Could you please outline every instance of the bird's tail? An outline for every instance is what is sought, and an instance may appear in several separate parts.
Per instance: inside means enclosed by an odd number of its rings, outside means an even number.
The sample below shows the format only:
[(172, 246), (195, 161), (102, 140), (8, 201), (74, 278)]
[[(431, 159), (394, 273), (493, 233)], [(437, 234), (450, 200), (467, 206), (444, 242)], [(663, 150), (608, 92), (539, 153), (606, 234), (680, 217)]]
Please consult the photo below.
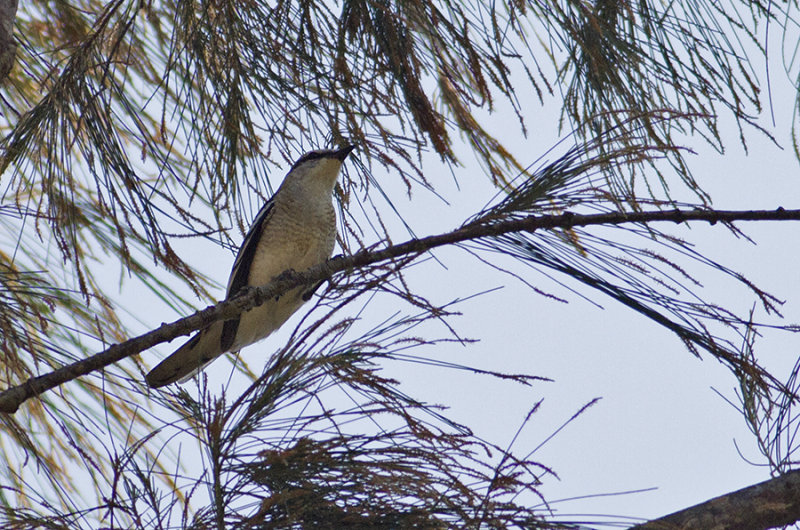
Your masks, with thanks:
[(146, 382), (151, 388), (158, 388), (176, 382), (182, 382), (192, 377), (223, 353), (220, 346), (220, 338), (222, 333), (223, 323), (218, 321), (213, 324), (208, 328), (195, 334), (191, 339), (162, 361), (146, 375)]

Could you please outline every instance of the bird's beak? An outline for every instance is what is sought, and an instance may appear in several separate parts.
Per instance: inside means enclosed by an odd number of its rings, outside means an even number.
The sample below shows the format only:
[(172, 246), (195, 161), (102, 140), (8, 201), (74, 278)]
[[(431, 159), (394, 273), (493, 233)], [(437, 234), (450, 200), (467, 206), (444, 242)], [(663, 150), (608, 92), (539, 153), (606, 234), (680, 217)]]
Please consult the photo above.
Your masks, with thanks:
[(333, 157), (337, 159), (342, 163), (349, 154), (355, 147), (354, 145), (349, 145), (334, 152)]

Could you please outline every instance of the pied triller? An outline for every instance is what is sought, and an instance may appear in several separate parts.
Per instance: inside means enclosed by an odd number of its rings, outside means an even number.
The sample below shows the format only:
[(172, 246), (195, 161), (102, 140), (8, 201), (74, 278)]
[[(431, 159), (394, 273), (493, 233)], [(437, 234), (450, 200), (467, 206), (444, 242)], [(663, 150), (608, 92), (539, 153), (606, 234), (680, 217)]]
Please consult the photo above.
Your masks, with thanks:
[[(289, 269), (303, 271), (330, 258), (335, 244), (336, 234), (335, 212), (332, 200), (332, 193), (343, 162), (354, 146), (347, 146), (337, 150), (324, 150), (307, 152), (294, 164), (277, 191), (258, 213), (235, 259), (227, 289), (227, 298), (234, 296), (244, 287), (265, 285), (281, 273)], [(223, 353), (236, 351), (266, 337), (281, 326), (312, 294), (313, 288), (299, 287), (261, 305), (245, 312), (235, 319), (215, 322), (195, 335), (146, 375), (148, 385), (155, 388), (190, 378)]]

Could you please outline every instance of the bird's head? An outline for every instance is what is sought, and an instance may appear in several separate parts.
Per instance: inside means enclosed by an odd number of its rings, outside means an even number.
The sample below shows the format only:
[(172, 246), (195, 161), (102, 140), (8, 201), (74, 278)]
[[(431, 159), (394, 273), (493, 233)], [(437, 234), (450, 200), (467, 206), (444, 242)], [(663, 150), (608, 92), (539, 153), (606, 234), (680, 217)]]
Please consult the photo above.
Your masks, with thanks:
[(287, 175), (285, 183), (291, 182), (307, 188), (324, 187), (329, 190), (333, 188), (344, 160), (354, 148), (351, 144), (340, 149), (330, 150), (317, 150), (308, 152), (296, 161)]

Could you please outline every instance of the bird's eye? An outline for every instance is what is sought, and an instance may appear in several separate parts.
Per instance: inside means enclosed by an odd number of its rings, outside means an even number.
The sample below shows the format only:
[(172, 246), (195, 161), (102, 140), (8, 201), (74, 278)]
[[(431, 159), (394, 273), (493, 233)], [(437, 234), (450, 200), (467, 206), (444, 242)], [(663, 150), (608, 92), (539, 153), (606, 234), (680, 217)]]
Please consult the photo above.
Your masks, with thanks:
[(317, 159), (325, 157), (327, 151), (312, 151), (305, 154), (299, 159), (295, 162), (291, 169), (293, 170), (300, 165), (311, 160)]

